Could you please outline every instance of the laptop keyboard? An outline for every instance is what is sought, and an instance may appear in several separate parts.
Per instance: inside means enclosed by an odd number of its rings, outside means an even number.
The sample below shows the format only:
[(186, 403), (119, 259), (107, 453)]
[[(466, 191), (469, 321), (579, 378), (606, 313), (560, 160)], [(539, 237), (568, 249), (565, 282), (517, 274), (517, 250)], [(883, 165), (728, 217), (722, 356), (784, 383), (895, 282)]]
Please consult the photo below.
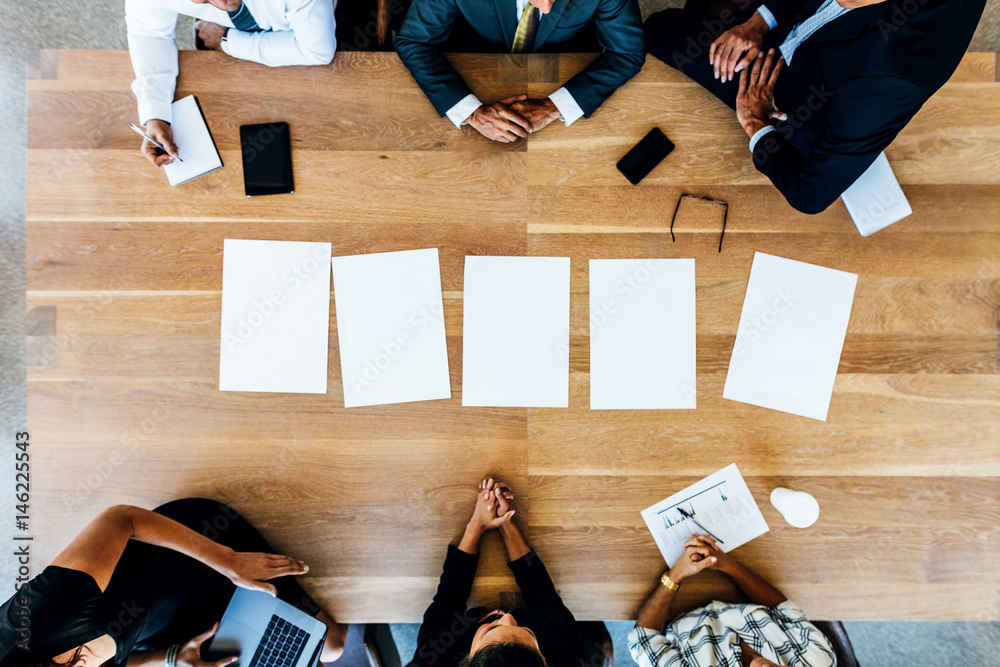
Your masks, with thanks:
[(272, 615), (270, 622), (260, 642), (249, 667), (293, 667), (298, 661), (309, 637), (304, 630), (285, 620), (276, 615)]

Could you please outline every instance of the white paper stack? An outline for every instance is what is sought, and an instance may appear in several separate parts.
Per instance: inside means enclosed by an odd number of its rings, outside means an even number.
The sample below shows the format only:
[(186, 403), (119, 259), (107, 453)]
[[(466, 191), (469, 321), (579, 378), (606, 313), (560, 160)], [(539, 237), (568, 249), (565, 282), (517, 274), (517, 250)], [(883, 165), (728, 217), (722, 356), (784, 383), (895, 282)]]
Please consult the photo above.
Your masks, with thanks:
[(590, 260), (590, 392), (592, 409), (694, 409), (696, 405), (695, 259), (626, 259), (622, 260)]
[(723, 394), (724, 398), (820, 420), (826, 420), (852, 307), (858, 275), (757, 252), (754, 257), (742, 312)]
[(345, 406), (354, 407), (451, 398), (451, 392), (438, 249), (427, 249), (337, 257), (332, 259), (335, 302)]
[(464, 293), (463, 370), (462, 404), (469, 406), (540, 407), (568, 407), (569, 355), (570, 258), (538, 257), (484, 257), (468, 256), (465, 264)]
[(219, 389), (231, 391), (300, 393), (326, 393), (329, 322), (330, 276), (328, 269), (332, 244), (324, 243), (225, 239), (224, 245)]
[(842, 195), (842, 199), (860, 234), (865, 237), (886, 227), (910, 215), (912, 210), (894, 174), (884, 153), (881, 153), (875, 161)]

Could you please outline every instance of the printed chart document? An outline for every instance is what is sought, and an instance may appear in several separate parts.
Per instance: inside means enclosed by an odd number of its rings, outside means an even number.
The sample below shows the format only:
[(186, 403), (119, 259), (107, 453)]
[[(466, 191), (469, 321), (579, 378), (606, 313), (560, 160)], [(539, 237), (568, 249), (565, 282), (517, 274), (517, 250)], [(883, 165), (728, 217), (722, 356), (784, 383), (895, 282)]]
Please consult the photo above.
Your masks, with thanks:
[(537, 407), (568, 407), (569, 357), (570, 259), (553, 257), (489, 257), (467, 256), (465, 264), (464, 289), (463, 378), (462, 404), (468, 406)]
[(325, 394), (327, 390), (327, 372), (329, 321), (331, 243), (225, 239), (224, 243), (220, 367), (220, 390), (233, 391)]
[(438, 248), (336, 257), (331, 259), (345, 407), (355, 407), (451, 398), (451, 390), (438, 250)]
[(590, 297), (590, 387), (591, 409), (695, 409), (696, 402), (695, 259), (616, 259), (612, 260), (589, 260)]
[(842, 199), (858, 230), (862, 236), (867, 236), (884, 228), (910, 215), (912, 210), (898, 182), (884, 153), (881, 153), (875, 161), (842, 195)]
[(820, 420), (826, 420), (852, 307), (857, 278), (854, 274), (757, 252), (754, 257), (737, 334), (723, 393), (724, 398)]
[[(685, 542), (691, 534), (709, 532), (716, 537), (719, 548), (726, 553), (767, 532), (769, 528), (735, 463), (660, 502), (644, 510), (641, 514), (667, 564), (671, 566), (683, 555)], [(682, 509), (692, 516), (687, 518), (681, 513)]]
[(220, 168), (223, 164), (209, 129), (205, 118), (196, 99), (192, 94), (172, 103), (172, 120), (171, 125), (181, 161), (177, 160), (163, 167), (170, 185), (176, 186)]

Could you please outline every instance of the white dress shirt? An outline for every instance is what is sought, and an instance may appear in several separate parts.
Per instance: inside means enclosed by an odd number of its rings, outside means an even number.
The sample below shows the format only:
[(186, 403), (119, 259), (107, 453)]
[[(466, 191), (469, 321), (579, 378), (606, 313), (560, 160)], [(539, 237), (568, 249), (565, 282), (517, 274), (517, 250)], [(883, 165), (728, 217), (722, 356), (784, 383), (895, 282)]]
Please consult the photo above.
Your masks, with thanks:
[[(548, 96), (560, 113), (560, 120), (564, 121), (566, 125), (570, 125), (584, 115), (577, 102), (564, 86)], [(447, 117), (458, 127), (464, 125), (469, 117), (482, 103), (475, 95), (470, 93), (445, 113)], [(517, 0), (514, 9), (516, 18), (518, 22), (524, 10), (528, 4), (528, 0)]]
[(137, 99), (140, 124), (153, 118), (171, 122), (171, 109), (178, 70), (177, 49), (174, 40), (177, 16), (182, 14), (228, 27), (226, 52), (233, 57), (273, 66), (328, 64), (333, 58), (336, 48), (334, 8), (336, 0), (243, 0), (262, 32), (245, 32), (234, 29), (228, 13), (207, 3), (197, 4), (189, 0), (125, 0), (127, 35), (130, 55), (136, 77), (131, 87)]
[[(786, 65), (790, 65), (796, 49), (818, 30), (833, 20), (852, 10), (842, 7), (834, 0), (826, 0), (811, 17), (795, 25), (779, 47), (781, 53), (785, 60)], [(774, 29), (777, 25), (777, 21), (773, 14), (763, 3), (757, 10), (770, 29)], [(774, 126), (768, 125), (757, 131), (750, 139), (749, 147), (751, 152), (762, 137), (774, 130)]]

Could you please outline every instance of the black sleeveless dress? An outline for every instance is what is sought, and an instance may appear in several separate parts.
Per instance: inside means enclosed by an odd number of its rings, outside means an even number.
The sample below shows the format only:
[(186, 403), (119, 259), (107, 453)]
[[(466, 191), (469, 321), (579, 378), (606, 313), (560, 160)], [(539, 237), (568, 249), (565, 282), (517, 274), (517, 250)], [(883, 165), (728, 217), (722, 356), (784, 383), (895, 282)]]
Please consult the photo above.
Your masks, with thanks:
[[(210, 628), (223, 614), (236, 587), (228, 579), (207, 566), (176, 551), (130, 540), (103, 594), (92, 577), (84, 572), (50, 565), (0, 608), (0, 666), (31, 664), (54, 657), (108, 633), (115, 641), (117, 649), (113, 662), (116, 667), (124, 667), (133, 651), (157, 650), (185, 642)], [(219, 543), (242, 552), (274, 552), (263, 537), (235, 510), (219, 502), (202, 499), (185, 499), (169, 503), (154, 510)], [(280, 577), (270, 581), (277, 589), (279, 598), (314, 616), (320, 609), (292, 577)]]

